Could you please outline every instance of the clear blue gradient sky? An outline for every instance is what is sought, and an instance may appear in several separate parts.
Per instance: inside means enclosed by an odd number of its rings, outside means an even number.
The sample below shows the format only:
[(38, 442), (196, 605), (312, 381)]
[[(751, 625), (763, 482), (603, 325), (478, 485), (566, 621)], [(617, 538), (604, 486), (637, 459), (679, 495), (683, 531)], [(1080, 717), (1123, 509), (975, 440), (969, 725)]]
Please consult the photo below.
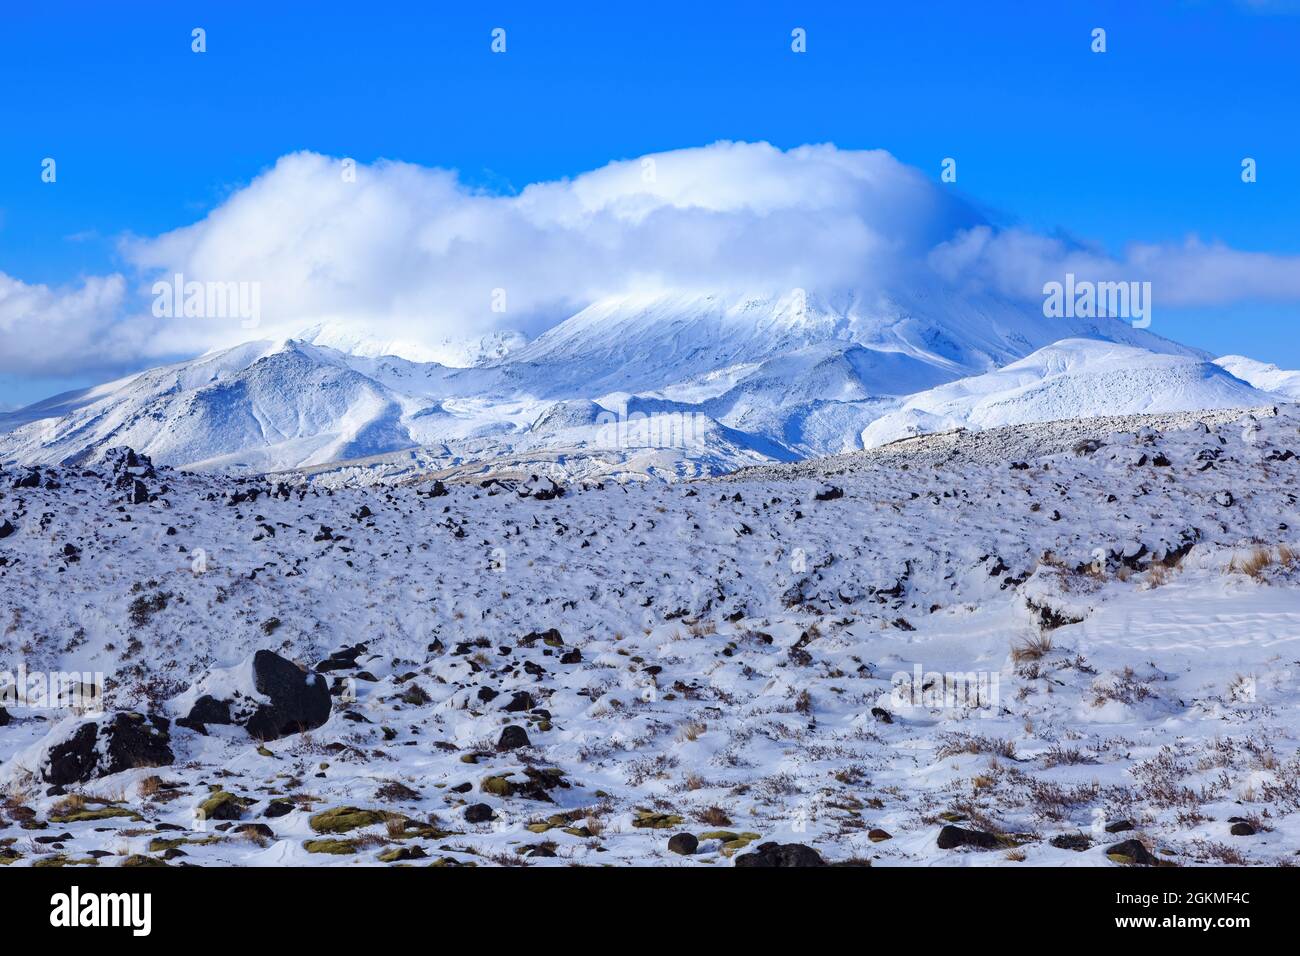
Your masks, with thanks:
[[(1190, 234), (1250, 251), (1300, 253), (1300, 18), (1293, 3), (1241, 0), (787, 3), (491, 4), (311, 2), (56, 2), (7, 4), (0, 27), (0, 271), (28, 283), (62, 284), (123, 268), (115, 246), (126, 235), (151, 236), (195, 221), (286, 152), (308, 149), (367, 162), (381, 157), (454, 168), (469, 182), (503, 193), (649, 152), (731, 139), (766, 140), (781, 147), (824, 141), (846, 148), (883, 148), (938, 178), (943, 157), (958, 158), (961, 192), (1000, 222), (1097, 241), (1116, 251), (1129, 241), (1178, 241)], [(1300, 366), (1295, 307), (1244, 303), (1225, 308), (1165, 312), (1152, 330), (1215, 352), (1241, 352), (1292, 367)], [(0, 377), (0, 404), (33, 400), (71, 382)], [(509, 56), (490, 55), (490, 29), (508, 29)], [(1239, 164), (1246, 155), (1258, 160), (1259, 182), (1242, 184)], [(808, 54), (790, 54), (790, 30), (807, 29)], [(208, 53), (190, 53), (190, 30), (207, 29)], [(40, 182), (40, 161), (57, 158), (58, 184)], [(1107, 29), (1108, 53), (1088, 49), (1093, 27)]]

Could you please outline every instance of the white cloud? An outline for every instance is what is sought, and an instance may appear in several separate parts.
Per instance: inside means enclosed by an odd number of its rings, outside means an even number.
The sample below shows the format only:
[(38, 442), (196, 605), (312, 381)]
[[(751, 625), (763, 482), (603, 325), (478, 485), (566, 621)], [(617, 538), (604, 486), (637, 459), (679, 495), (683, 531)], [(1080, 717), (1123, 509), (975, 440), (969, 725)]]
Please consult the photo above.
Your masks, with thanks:
[(988, 226), (976, 226), (937, 246), (929, 255), (929, 262), (939, 276), (952, 283), (1017, 299), (1031, 299), (1040, 295), (1044, 282), (1062, 280), (1066, 272), (1091, 281), (1151, 281), (1154, 300), (1159, 307), (1224, 305), (1233, 302), (1300, 302), (1300, 257), (1234, 250), (1220, 243), (1206, 244), (1193, 237), (1180, 244), (1130, 244), (1121, 257), (1017, 229), (996, 232)]
[[(319, 321), (360, 322), (389, 338), (433, 340), (509, 327), (534, 332), (605, 295), (650, 288), (747, 289), (860, 285), (889, 274), (959, 226), (979, 221), (965, 207), (885, 152), (843, 152), (831, 146), (810, 146), (784, 152), (766, 144), (723, 143), (612, 164), (574, 179), (530, 185), (517, 196), (492, 196), (465, 188), (452, 173), (391, 162), (356, 169), (356, 182), (346, 182), (340, 161), (309, 153), (292, 154), (193, 226), (124, 247), (129, 259), (144, 271), (181, 272), (187, 279), (261, 282), (263, 313), (274, 326), (292, 329)], [(506, 313), (492, 311), (495, 289), (505, 289)]]
[(30, 285), (0, 272), (0, 372), (37, 376), (63, 374), (70, 368), (107, 369), (122, 363), (137, 360), (142, 344), (113, 321), (121, 313), (126, 297), (126, 280), (119, 274), (88, 278), (77, 288), (55, 289), (45, 285)]
[[(506, 328), (535, 333), (604, 295), (657, 288), (762, 291), (794, 288), (871, 291), (939, 281), (967, 290), (1038, 301), (1043, 282), (1073, 270), (1080, 277), (1153, 280), (1159, 305), (1212, 304), (1247, 298), (1300, 299), (1297, 258), (1234, 251), (1218, 245), (1132, 246), (1123, 258), (1019, 230), (996, 230), (948, 188), (880, 151), (850, 151), (823, 144), (783, 151), (769, 145), (725, 142), (617, 162), (571, 179), (533, 184), (514, 197), (488, 194), (463, 185), (454, 172), (393, 162), (356, 167), (355, 182), (347, 182), (342, 161), (312, 153), (288, 154), (200, 221), (164, 235), (123, 241), (121, 251), (136, 274), (90, 279), (80, 288), (55, 290), (0, 276), (0, 371), (32, 371), (31, 356), (38, 353), (42, 371), (63, 372), (196, 352), (253, 338), (289, 334), (323, 321), (364, 328), (377, 337), (429, 345)], [(155, 318), (149, 310), (153, 280), (180, 272), (189, 281), (260, 283), (262, 327), (249, 331), (237, 318)], [(506, 312), (492, 311), (496, 289), (505, 289)]]

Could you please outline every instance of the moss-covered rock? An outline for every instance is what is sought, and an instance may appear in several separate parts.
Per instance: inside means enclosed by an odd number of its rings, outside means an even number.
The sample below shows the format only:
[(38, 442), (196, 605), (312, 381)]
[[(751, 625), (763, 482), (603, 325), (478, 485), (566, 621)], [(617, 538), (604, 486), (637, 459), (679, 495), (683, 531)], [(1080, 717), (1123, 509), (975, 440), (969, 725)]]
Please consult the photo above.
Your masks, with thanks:
[(660, 813), (644, 809), (638, 809), (631, 824), (637, 828), (667, 829), (682, 825), (684, 819), (676, 814)]
[(357, 841), (348, 839), (315, 839), (304, 841), (303, 846), (308, 853), (319, 853), (337, 855), (355, 854), (357, 850)]
[(743, 832), (737, 835), (734, 835), (732, 839), (724, 841), (720, 851), (724, 856), (730, 856), (735, 853), (744, 848), (754, 841), (760, 839), (760, 834), (752, 832)]
[(378, 856), (379, 861), (386, 863), (425, 858), (426, 854), (422, 848), (418, 846), (410, 847), (395, 847), (381, 852)]
[(309, 824), (316, 833), (343, 833), (357, 828), (379, 824), (385, 822), (387, 816), (383, 811), (346, 806), (325, 811), (312, 815), (309, 820)]
[(126, 857), (119, 865), (122, 867), (164, 867), (169, 865), (166, 862), (160, 859), (141, 854), (133, 854)]
[(68, 823), (92, 821), (123, 817), (139, 822), (142, 818), (136, 813), (125, 808), (108, 806), (92, 810), (84, 809), (58, 815), (50, 815), (49, 820), (54, 823)]
[(38, 868), (55, 868), (67, 866), (98, 866), (98, 861), (92, 857), (80, 859), (72, 859), (63, 854), (57, 855), (36, 860), (32, 865)]
[(151, 840), (148, 846), (148, 853), (162, 853), (186, 845), (198, 846), (215, 844), (221, 842), (221, 837), (213, 835), (208, 837), (198, 838), (190, 838), (186, 837), (176, 838), (168, 838), (156, 837)]
[(222, 790), (217, 790), (199, 805), (198, 810), (203, 820), (237, 820), (241, 818), (245, 807), (246, 801), (232, 793)]

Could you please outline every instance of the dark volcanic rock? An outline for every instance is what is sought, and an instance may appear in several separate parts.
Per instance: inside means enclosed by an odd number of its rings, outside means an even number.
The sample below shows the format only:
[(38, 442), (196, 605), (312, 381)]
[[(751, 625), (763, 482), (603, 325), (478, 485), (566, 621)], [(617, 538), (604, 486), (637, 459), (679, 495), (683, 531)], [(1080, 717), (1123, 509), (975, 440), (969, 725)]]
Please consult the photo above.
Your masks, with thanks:
[(523, 727), (516, 725), (508, 725), (502, 731), (497, 744), (497, 750), (506, 751), (530, 746), (530, 741), (526, 732)]
[(937, 839), (937, 844), (940, 849), (952, 849), (962, 847), (971, 847), (979, 849), (992, 849), (999, 846), (998, 838), (993, 834), (981, 831), (970, 830), (951, 825), (945, 825), (941, 830)]
[(1132, 865), (1155, 866), (1158, 862), (1140, 841), (1133, 839), (1110, 846), (1106, 850), (1106, 855), (1116, 862), (1125, 863)]
[(492, 809), (489, 805), (482, 803), (477, 803), (467, 807), (465, 811), (464, 818), (467, 823), (474, 824), (488, 822), (494, 819), (495, 815)]
[(668, 851), (682, 855), (693, 855), (698, 847), (698, 839), (691, 833), (684, 832), (676, 834), (668, 840)]
[(186, 717), (177, 720), (178, 725), (206, 734), (205, 724), (214, 724), (227, 725), (233, 723), (230, 708), (230, 702), (216, 699), (210, 695), (203, 695), (194, 703)]
[(323, 672), (346, 669), (353, 669), (358, 666), (357, 659), (365, 651), (367, 644), (359, 643), (334, 652), (327, 658), (319, 663), (316, 667), (316, 672)]
[(272, 800), (268, 804), (263, 814), (265, 818), (276, 818), (287, 815), (295, 809), (295, 805), (291, 801), (285, 800)]
[(1080, 833), (1064, 834), (1052, 838), (1049, 842), (1055, 848), (1081, 852), (1090, 848), (1092, 844), (1091, 840), (1086, 834)]
[(64, 739), (50, 747), (42, 772), (45, 782), (60, 786), (85, 782), (134, 768), (167, 766), (173, 763), (174, 756), (169, 744), (169, 721), (161, 716), (122, 712), (102, 720), (83, 723)]
[(530, 498), (540, 501), (546, 501), (561, 497), (565, 494), (565, 489), (550, 478), (533, 475), (517, 490), (520, 498)]
[(805, 845), (796, 843), (786, 844), (770, 842), (760, 845), (755, 852), (748, 853), (735, 857), (735, 867), (811, 867), (826, 866), (825, 862), (817, 851)]
[(513, 693), (511, 700), (507, 703), (503, 709), (507, 712), (520, 712), (532, 710), (536, 705), (534, 698), (527, 691), (518, 691)]
[(270, 703), (261, 705), (244, 725), (252, 737), (264, 740), (271, 740), (319, 727), (328, 720), (331, 709), (331, 699), (326, 681), (314, 672), (305, 672), (292, 662), (270, 651), (260, 650), (254, 655), (253, 664), (256, 691), (270, 699)]

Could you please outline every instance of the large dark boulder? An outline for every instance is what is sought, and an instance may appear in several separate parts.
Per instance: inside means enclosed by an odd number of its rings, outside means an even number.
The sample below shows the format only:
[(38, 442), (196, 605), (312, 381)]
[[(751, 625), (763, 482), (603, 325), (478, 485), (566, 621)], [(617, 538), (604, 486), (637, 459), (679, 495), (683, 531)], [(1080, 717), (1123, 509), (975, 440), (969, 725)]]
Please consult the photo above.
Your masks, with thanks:
[(1158, 865), (1159, 861), (1147, 849), (1141, 842), (1135, 839), (1131, 839), (1107, 847), (1105, 852), (1108, 858), (1115, 862), (1128, 865), (1153, 866)]
[(203, 694), (197, 698), (186, 715), (177, 720), (177, 724), (200, 733), (206, 733), (208, 725), (242, 725), (254, 739), (269, 741), (316, 728), (327, 722), (331, 712), (331, 698), (327, 678), (315, 672), (304, 670), (295, 663), (268, 650), (260, 650), (254, 654), (251, 667), (252, 687), (247, 687), (247, 678), (240, 674), (237, 685), (245, 689), (234, 691), (229, 699)]
[(260, 705), (244, 725), (251, 736), (263, 740), (272, 740), (319, 727), (328, 720), (331, 709), (331, 698), (326, 680), (314, 672), (304, 671), (292, 662), (270, 651), (260, 650), (254, 655), (253, 664), (255, 687), (258, 693), (269, 699), (270, 703)]
[(818, 867), (826, 865), (819, 853), (811, 847), (799, 843), (783, 844), (768, 842), (760, 845), (755, 852), (748, 853), (737, 856), (734, 865), (738, 867)]
[(502, 731), (497, 743), (497, 751), (508, 751), (530, 746), (530, 740), (524, 728), (517, 725), (507, 725)]
[(941, 830), (937, 839), (937, 844), (940, 849), (953, 849), (961, 847), (969, 847), (979, 849), (993, 849), (998, 847), (1000, 843), (996, 835), (981, 831), (966, 829), (951, 825), (945, 825)]
[(210, 695), (200, 696), (186, 716), (177, 720), (178, 725), (206, 735), (206, 725), (211, 724), (228, 725), (233, 723), (230, 701), (220, 700)]
[(167, 766), (174, 762), (174, 755), (169, 745), (169, 721), (161, 716), (124, 712), (100, 720), (83, 723), (57, 743), (50, 747), (42, 771), (45, 782), (60, 786), (85, 782), (134, 768)]

